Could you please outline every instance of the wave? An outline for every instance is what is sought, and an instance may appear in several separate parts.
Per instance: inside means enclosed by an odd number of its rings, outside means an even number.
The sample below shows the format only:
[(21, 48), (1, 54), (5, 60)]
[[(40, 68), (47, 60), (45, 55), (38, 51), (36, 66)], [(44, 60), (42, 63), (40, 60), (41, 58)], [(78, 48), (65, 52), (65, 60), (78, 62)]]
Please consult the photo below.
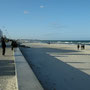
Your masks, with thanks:
[(22, 40), (27, 43), (27, 42), (30, 43), (42, 43), (55, 44), (81, 44), (90, 45), (90, 40), (31, 40), (27, 39), (29, 40), (24, 39), (26, 40)]

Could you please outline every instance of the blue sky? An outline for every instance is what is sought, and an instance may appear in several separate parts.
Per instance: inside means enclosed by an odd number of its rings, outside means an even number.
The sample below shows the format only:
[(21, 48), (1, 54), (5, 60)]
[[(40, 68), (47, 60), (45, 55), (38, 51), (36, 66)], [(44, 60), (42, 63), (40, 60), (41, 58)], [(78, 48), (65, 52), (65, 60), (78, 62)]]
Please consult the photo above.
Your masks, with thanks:
[(40, 39), (65, 40), (90, 40), (90, 0), (0, 0), (0, 27), (7, 36), (8, 37), (18, 39), (16, 38), (34, 39)]

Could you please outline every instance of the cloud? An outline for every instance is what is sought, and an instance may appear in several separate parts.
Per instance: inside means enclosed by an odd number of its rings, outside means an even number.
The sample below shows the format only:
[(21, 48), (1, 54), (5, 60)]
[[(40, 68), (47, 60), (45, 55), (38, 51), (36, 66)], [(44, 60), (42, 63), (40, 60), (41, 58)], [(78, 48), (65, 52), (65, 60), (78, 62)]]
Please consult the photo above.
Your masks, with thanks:
[(24, 14), (29, 14), (29, 11), (25, 10), (24, 9)]
[(44, 8), (46, 6), (41, 5), (40, 8)]
[(50, 27), (59, 29), (62, 28), (66, 28), (66, 26), (65, 25), (54, 22), (54, 23), (51, 24)]
[(5, 28), (5, 26), (2, 26), (2, 28)]

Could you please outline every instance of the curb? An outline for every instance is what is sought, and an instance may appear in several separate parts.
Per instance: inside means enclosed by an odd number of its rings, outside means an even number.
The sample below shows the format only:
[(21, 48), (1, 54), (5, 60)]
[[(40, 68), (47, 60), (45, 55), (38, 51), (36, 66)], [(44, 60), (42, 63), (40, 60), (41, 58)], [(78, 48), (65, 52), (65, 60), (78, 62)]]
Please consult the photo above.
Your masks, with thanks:
[[(13, 53), (14, 57), (15, 67), (15, 73), (16, 77), (17, 77), (17, 70), (16, 65), (15, 54), (15, 49)], [(18, 78), (17, 78), (16, 78), (17, 86), (17, 90), (19, 90), (18, 83)]]

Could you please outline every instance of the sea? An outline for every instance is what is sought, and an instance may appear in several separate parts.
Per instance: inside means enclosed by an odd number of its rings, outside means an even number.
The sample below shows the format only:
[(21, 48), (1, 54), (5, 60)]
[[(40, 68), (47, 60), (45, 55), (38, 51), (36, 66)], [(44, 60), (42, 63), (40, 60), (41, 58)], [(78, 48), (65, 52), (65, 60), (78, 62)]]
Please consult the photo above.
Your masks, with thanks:
[(79, 44), (90, 45), (90, 40), (36, 40), (26, 39), (22, 39), (20, 40), (19, 41), (19, 42), (28, 43), (41, 43), (54, 44)]

